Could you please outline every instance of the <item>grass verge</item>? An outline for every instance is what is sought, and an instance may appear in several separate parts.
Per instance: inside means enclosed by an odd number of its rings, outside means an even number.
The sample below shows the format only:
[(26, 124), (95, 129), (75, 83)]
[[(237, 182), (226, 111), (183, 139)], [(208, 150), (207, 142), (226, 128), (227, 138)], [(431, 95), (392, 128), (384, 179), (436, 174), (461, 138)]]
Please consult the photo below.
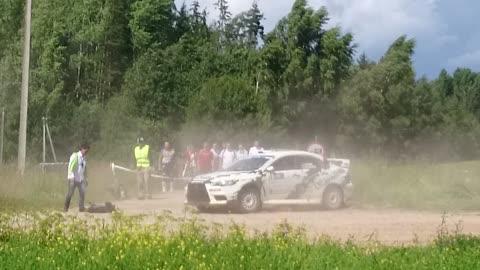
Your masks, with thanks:
[[(434, 165), (430, 164), (419, 164), (399, 166), (390, 165), (382, 161), (359, 161), (353, 160), (351, 170), (352, 180), (354, 184), (354, 200), (353, 205), (363, 207), (369, 206), (374, 207), (451, 211), (462, 210), (479, 210), (480, 202), (480, 161)], [(0, 210), (19, 210), (62, 209), (66, 188), (65, 171), (44, 174), (37, 170), (29, 170), (23, 178), (17, 175), (14, 167), (6, 167), (0, 169)], [(109, 165), (105, 163), (91, 163), (89, 170), (89, 185), (86, 195), (86, 202), (104, 202), (113, 199), (111, 191), (113, 180)], [(121, 178), (123, 184), (127, 185), (131, 194), (135, 194), (135, 175), (125, 175)], [(78, 199), (76, 191), (72, 203), (74, 207)]]
[(355, 184), (354, 197), (355, 204), (366, 206), (400, 208), (411, 209), (434, 210), (479, 210), (480, 202), (480, 161), (444, 164), (421, 164), (398, 166), (391, 166), (379, 161), (353, 161), (352, 170), (352, 180)]
[(168, 231), (170, 219), (160, 215), (154, 224), (145, 225), (140, 217), (127, 217), (115, 212), (111, 222), (91, 222), (59, 214), (15, 216), (4, 214), (0, 216), (0, 268), (5, 269), (290, 269), (470, 269), (480, 269), (480, 238), (471, 236), (440, 234), (435, 242), (426, 246), (400, 247), (388, 247), (373, 243), (357, 247), (352, 241), (344, 243), (333, 242), (327, 239), (307, 240), (303, 230), (294, 228), (287, 224), (280, 224), (273, 232), (260, 232), (253, 236), (248, 236), (244, 227), (233, 223), (226, 234), (215, 227), (206, 227), (194, 217), (177, 223), (173, 231)]
[[(29, 168), (23, 177), (19, 176), (15, 166), (11, 165), (7, 165), (0, 168), (0, 211), (14, 211), (37, 210), (62, 210), (67, 188), (66, 169), (60, 169), (54, 172), (43, 172), (38, 168)], [(107, 164), (94, 164), (91, 168), (91, 174), (86, 195), (86, 204), (90, 201), (104, 202), (112, 199), (111, 187), (113, 183), (111, 173)], [(78, 191), (76, 191), (72, 200), (72, 207), (76, 207), (78, 200)]]

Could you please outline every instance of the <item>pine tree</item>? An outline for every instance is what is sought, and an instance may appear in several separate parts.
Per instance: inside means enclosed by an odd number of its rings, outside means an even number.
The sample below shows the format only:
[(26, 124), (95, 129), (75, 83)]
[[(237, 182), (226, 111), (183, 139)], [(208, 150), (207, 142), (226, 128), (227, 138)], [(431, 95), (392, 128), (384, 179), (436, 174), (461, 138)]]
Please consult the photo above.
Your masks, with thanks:
[(192, 15), (193, 19), (192, 18), (193, 24), (201, 24), (202, 22), (202, 14), (200, 10), (200, 5), (198, 1), (193, 1), (193, 3), (191, 5), (190, 11)]
[(207, 15), (206, 10), (201, 11), (200, 9), (200, 5), (198, 1), (193, 1), (193, 2), (190, 8), (191, 24), (191, 28), (193, 32), (196, 37), (204, 38), (208, 36), (209, 32), (208, 26), (207, 23)]
[(219, 32), (219, 41), (221, 45), (224, 45), (227, 41), (227, 29), (231, 20), (231, 13), (229, 10), (228, 1), (226, 0), (218, 0), (215, 4), (216, 7), (219, 11), (219, 17), (217, 23), (217, 28)]
[(246, 20), (246, 24), (249, 44), (255, 47), (257, 46), (259, 38), (263, 40), (264, 36), (264, 28), (262, 24), (262, 20), (264, 19), (264, 15), (260, 10), (258, 6), (257, 0), (254, 0), (250, 9), (246, 14), (245, 18)]
[(369, 68), (376, 63), (372, 62), (374, 61), (370, 61), (365, 53), (362, 53), (358, 59), (357, 60), (358, 67), (362, 70), (368, 69)]

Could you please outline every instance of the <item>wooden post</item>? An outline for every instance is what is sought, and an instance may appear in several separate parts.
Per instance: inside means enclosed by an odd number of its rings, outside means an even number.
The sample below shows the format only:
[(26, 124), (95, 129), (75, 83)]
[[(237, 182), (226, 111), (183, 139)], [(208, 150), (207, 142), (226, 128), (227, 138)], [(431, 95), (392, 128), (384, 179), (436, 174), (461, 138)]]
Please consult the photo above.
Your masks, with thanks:
[(43, 148), (42, 157), (42, 163), (46, 164), (46, 118), (44, 117), (42, 117), (43, 129), (43, 145), (42, 150)]
[(2, 110), (1, 121), (0, 139), (0, 167), (3, 163), (4, 147), (4, 135), (5, 117), (5, 110), (4, 106)]
[(54, 158), (54, 162), (57, 163), (56, 153), (55, 152), (49, 129), (48, 123), (48, 119), (46, 119), (46, 129), (49, 140), (52, 153)]

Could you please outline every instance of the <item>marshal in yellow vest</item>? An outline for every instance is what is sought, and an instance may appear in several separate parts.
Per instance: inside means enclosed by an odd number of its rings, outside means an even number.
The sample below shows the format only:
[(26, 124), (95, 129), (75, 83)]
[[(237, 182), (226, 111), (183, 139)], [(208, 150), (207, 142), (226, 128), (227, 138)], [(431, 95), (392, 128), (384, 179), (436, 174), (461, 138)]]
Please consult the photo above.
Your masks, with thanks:
[(149, 152), (149, 145), (144, 145), (141, 149), (138, 145), (135, 149), (135, 156), (137, 164), (137, 168), (148, 168), (150, 167)]

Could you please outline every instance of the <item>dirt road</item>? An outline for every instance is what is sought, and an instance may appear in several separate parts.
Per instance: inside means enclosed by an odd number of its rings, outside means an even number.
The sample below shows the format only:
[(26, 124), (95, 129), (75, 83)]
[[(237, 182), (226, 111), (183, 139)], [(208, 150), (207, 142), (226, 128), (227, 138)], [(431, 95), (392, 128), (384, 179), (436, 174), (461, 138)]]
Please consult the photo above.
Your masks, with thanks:
[[(209, 223), (219, 223), (228, 225), (232, 222), (246, 224), (249, 229), (270, 230), (280, 223), (285, 220), (289, 223), (296, 226), (304, 226), (310, 236), (318, 236), (325, 235), (338, 240), (344, 241), (353, 237), (354, 241), (363, 242), (372, 239), (388, 245), (407, 244), (417, 241), (421, 243), (429, 242), (436, 237), (442, 222), (443, 213), (437, 212), (413, 211), (390, 209), (360, 209), (352, 207), (338, 211), (304, 210), (295, 210), (287, 208), (278, 209), (266, 209), (257, 214), (244, 215), (221, 212), (213, 214), (199, 214), (200, 218)], [(127, 214), (158, 214), (166, 210), (172, 211), (174, 215), (184, 215), (184, 197), (182, 192), (155, 196), (152, 200), (145, 201), (129, 200), (116, 202), (117, 206)], [(480, 235), (480, 212), (463, 212), (459, 213), (446, 213), (446, 227), (452, 232), (456, 231), (459, 225), (462, 233)]]

